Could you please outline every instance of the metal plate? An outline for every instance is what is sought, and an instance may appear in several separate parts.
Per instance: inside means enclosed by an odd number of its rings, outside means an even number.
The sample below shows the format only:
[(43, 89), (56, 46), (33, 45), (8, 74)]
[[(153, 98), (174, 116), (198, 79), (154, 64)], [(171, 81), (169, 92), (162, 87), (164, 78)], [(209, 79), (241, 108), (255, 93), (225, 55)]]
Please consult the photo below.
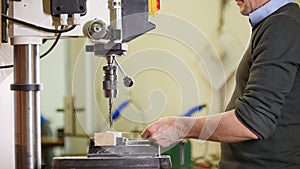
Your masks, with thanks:
[(159, 157), (100, 157), (94, 158), (80, 157), (58, 157), (53, 159), (53, 169), (164, 169), (171, 168), (171, 160), (169, 156), (161, 156)]

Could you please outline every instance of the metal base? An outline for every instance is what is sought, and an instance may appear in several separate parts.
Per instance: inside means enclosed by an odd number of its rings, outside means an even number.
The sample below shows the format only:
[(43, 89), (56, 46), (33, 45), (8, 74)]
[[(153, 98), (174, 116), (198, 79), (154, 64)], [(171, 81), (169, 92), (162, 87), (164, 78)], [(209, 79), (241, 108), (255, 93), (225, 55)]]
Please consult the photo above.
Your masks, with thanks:
[(97, 157), (93, 158), (81, 157), (58, 157), (53, 159), (53, 169), (164, 169), (171, 168), (171, 160), (169, 156), (161, 156), (159, 157)]

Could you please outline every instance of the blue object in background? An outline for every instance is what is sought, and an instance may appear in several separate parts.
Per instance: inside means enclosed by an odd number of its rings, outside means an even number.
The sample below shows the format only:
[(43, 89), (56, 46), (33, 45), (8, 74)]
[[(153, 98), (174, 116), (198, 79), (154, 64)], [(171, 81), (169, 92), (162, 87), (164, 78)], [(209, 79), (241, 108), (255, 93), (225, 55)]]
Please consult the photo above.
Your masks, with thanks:
[[(125, 101), (119, 105), (113, 113), (112, 118), (114, 120), (116, 120), (120, 115), (122, 110), (128, 105), (130, 101)], [(199, 105), (192, 108), (187, 112), (184, 114), (180, 116), (184, 116), (189, 117), (191, 116), (196, 112), (202, 110), (202, 108), (206, 107), (206, 106), (204, 103), (203, 105)]]
[(46, 119), (42, 114), (41, 117), (41, 123), (42, 125), (46, 123), (47, 120)]
[(114, 120), (115, 120), (119, 117), (121, 112), (129, 103), (129, 101), (124, 101), (126, 102), (121, 103), (116, 109), (113, 113), (112, 118)]
[(193, 115), (195, 112), (199, 111), (203, 108), (207, 106), (204, 104), (203, 105), (199, 105), (192, 108), (186, 113), (181, 116), (184, 116), (189, 117)]

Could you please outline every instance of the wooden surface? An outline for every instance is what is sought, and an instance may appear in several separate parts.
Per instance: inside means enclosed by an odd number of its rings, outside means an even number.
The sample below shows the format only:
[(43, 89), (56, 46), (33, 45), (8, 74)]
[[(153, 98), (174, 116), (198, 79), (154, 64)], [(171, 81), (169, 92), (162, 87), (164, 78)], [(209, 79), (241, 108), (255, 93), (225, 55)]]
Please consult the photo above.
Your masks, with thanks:
[(103, 133), (96, 133), (94, 134), (94, 138), (95, 146), (116, 146), (116, 134), (107, 132)]
[(64, 146), (64, 140), (63, 138), (47, 137), (42, 137), (41, 139), (42, 147), (51, 147), (60, 146)]

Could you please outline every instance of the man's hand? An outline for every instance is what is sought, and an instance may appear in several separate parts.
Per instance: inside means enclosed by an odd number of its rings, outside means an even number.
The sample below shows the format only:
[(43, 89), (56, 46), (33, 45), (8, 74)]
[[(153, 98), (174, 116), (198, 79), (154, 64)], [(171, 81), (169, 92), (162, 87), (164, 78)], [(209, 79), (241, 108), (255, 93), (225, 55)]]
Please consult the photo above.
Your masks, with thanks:
[(142, 136), (144, 138), (150, 138), (156, 143), (164, 147), (170, 146), (178, 141), (183, 138), (191, 138), (203, 140), (232, 143), (250, 140), (260, 139), (256, 135), (243, 124), (239, 121), (235, 115), (235, 111), (234, 109), (227, 112), (217, 114), (208, 116), (196, 117), (170, 117), (162, 118), (155, 122), (151, 124), (143, 131)]
[(182, 117), (165, 117), (167, 118), (162, 118), (155, 122), (151, 124), (142, 132), (141, 136), (144, 138), (149, 138), (155, 142), (156, 143), (163, 147), (167, 147), (177, 142), (181, 139), (187, 137), (190, 131), (194, 124), (195, 120), (194, 118)]

